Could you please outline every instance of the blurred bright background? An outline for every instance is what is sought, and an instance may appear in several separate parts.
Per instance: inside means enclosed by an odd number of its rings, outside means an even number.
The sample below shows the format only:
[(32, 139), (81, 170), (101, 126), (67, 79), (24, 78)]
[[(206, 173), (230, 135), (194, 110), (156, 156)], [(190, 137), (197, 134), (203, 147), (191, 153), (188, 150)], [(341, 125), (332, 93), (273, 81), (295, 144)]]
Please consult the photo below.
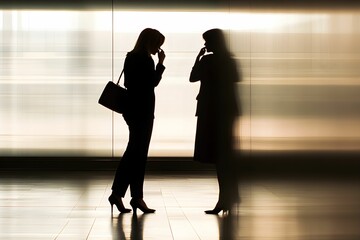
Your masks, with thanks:
[(147, 27), (156, 28), (167, 37), (163, 48), (166, 53), (165, 65), (166, 69), (162, 81), (156, 90), (156, 118), (150, 150), (150, 156), (192, 156), (196, 124), (195, 111), (199, 83), (189, 83), (188, 78), (196, 56), (203, 44), (202, 33), (211, 28), (222, 28), (227, 34), (229, 46), (242, 74), (242, 81), (236, 86), (243, 112), (236, 129), (238, 148), (244, 151), (271, 150), (281, 150), (360, 151), (360, 12), (355, 10), (330, 11), (252, 11), (234, 8), (214, 10), (183, 9), (178, 11), (135, 9), (121, 9), (84, 10), (0, 10), (0, 156), (121, 156), (126, 146), (128, 135), (127, 127), (121, 115), (115, 114), (96, 103), (107, 81), (118, 78), (127, 52), (132, 49), (140, 31)]

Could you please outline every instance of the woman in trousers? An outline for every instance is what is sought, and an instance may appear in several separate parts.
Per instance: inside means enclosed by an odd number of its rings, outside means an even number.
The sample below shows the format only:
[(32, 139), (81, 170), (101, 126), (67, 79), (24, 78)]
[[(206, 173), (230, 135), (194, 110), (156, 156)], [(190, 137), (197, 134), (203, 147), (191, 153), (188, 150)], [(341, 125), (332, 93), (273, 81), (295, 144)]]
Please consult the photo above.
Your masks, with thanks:
[(227, 48), (223, 32), (219, 29), (212, 29), (204, 32), (205, 47), (200, 50), (190, 75), (190, 82), (195, 82), (200, 81), (200, 89), (197, 98), (197, 107), (196, 112), (197, 120), (197, 124), (195, 140), (194, 159), (196, 161), (215, 164), (216, 168), (219, 190), (218, 202), (212, 210), (204, 211), (208, 214), (217, 214), (221, 211), (226, 212), (230, 210), (232, 206), (238, 199), (238, 191), (234, 160), (233, 137), (233, 131), (235, 119), (239, 112), (237, 105), (235, 82), (239, 81), (236, 65)]
[[(124, 65), (125, 86), (128, 93), (128, 105), (126, 110), (124, 111), (123, 116), (129, 128), (129, 138), (127, 147), (116, 171), (112, 187), (112, 193), (108, 199), (111, 205), (111, 212), (114, 204), (122, 214), (132, 211), (124, 207), (122, 200), (129, 186), (132, 199), (131, 198), (130, 204), (136, 214), (137, 207), (145, 213), (152, 213), (156, 210), (148, 208), (143, 199), (143, 189), (145, 170), (148, 155), (148, 151), (152, 133), (154, 117), (155, 101), (155, 94), (154, 89), (159, 83), (165, 68), (163, 64), (165, 57), (164, 51), (160, 49), (166, 38), (157, 30), (146, 27), (140, 34), (135, 45), (134, 49), (127, 54)], [(158, 55), (158, 61), (156, 67), (151, 55)]]

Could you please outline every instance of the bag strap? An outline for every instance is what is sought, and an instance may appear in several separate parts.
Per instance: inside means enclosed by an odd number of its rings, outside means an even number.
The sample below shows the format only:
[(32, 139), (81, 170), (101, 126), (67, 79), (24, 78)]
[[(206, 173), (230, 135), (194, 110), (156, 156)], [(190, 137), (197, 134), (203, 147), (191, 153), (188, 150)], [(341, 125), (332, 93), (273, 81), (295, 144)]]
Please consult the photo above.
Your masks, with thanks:
[(124, 69), (123, 69), (120, 75), (116, 84), (119, 85), (120, 80), (124, 72)]

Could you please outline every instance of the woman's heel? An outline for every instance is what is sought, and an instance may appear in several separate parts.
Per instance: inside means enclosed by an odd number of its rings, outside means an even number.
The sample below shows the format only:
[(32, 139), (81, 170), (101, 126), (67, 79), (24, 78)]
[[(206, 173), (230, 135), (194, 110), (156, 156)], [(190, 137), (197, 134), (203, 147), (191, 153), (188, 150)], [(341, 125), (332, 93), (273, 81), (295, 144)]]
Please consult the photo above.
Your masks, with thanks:
[(224, 204), (222, 202), (218, 202), (215, 207), (214, 209), (210, 210), (206, 210), (205, 213), (208, 214), (219, 214), (222, 210), (223, 212), (223, 214), (230, 214), (230, 208), (229, 206), (225, 204), (225, 207)]
[(229, 209), (215, 208), (212, 210), (206, 210), (205, 213), (208, 214), (216, 214), (214, 215), (219, 214), (222, 210), (223, 212), (223, 214), (227, 215), (231, 214), (231, 211)]
[(222, 209), (217, 207), (213, 208), (215, 209), (210, 210), (206, 210), (205, 213), (208, 214), (218, 214), (221, 210), (222, 212)]
[(136, 213), (137, 208), (138, 208), (144, 213), (153, 213), (157, 210), (148, 208), (146, 204), (143, 200), (144, 199), (132, 199), (130, 202), (130, 204), (132, 207), (135, 215)]
[(131, 209), (129, 209), (125, 208), (122, 202), (118, 200), (118, 199), (115, 195), (111, 194), (108, 199), (109, 202), (111, 206), (111, 212), (113, 215), (113, 205), (115, 205), (120, 212), (123, 213), (127, 213), (131, 212)]

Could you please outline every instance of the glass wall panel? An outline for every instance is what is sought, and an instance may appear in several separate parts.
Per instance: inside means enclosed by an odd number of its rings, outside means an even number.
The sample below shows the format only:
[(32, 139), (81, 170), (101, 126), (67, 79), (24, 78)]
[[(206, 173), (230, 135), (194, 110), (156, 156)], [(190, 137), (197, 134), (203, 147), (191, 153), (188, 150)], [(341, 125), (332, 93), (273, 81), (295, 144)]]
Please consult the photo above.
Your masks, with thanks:
[(112, 39), (111, 35), (112, 17), (111, 9), (100, 11), (34, 10), (11, 10), (1, 11), (0, 59), (1, 63), (0, 74), (0, 148), (2, 156), (56, 155), (67, 156), (89, 156), (98, 155), (111, 156), (112, 150), (112, 114), (99, 106), (96, 101), (103, 85), (111, 79), (112, 69)]
[(271, 150), (330, 151), (359, 150), (360, 130), (359, 120), (360, 116), (360, 98), (358, 93), (360, 89), (360, 72), (358, 67), (360, 62), (359, 22), (360, 18), (359, 12), (303, 12), (297, 13), (277, 13), (266, 15), (264, 22), (270, 22), (274, 19), (278, 19), (277, 24), (268, 28), (253, 30), (251, 40), (251, 134), (252, 150)]

